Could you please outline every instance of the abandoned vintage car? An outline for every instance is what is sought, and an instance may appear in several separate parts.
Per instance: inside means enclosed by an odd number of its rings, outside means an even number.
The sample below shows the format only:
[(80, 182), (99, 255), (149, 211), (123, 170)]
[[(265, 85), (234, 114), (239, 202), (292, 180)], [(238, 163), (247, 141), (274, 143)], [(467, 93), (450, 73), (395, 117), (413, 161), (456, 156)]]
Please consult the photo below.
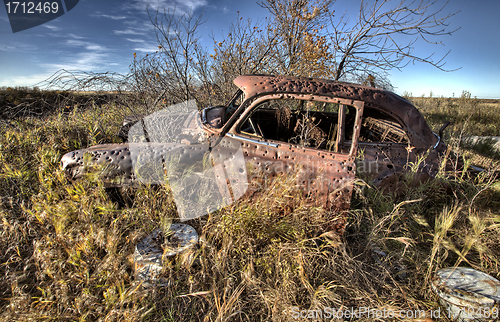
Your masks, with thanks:
[[(114, 187), (144, 183), (172, 183), (190, 168), (190, 176), (210, 177), (211, 188), (192, 180), (176, 187), (178, 199), (189, 200), (182, 205), (177, 204), (182, 218), (187, 219), (215, 210), (243, 196), (264, 188), (266, 181), (286, 173), (296, 176), (296, 183), (313, 204), (341, 212), (348, 209), (356, 173), (363, 174), (364, 179), (389, 189), (396, 188), (397, 176), (420, 155), (426, 155), (421, 172), (431, 177), (438, 173), (439, 157), (446, 152), (446, 146), (439, 136), (432, 132), (421, 113), (408, 101), (392, 92), (354, 84), (327, 80), (285, 76), (243, 75), (233, 81), (239, 89), (227, 105), (210, 107), (183, 113), (167, 109), (126, 124), (120, 133), (129, 140), (122, 144), (104, 144), (68, 153), (62, 157), (62, 166), (69, 178), (75, 179), (84, 175), (91, 165), (101, 165), (102, 179), (107, 186)], [(200, 203), (200, 198), (191, 198), (192, 192), (181, 194), (194, 185), (203, 191), (214, 190), (219, 201), (214, 204), (193, 208), (192, 203)], [(172, 169), (180, 169), (170, 165), (174, 162), (184, 165), (184, 172), (171, 175)], [(160, 178), (168, 173), (167, 181)], [(342, 220), (335, 225), (343, 226)]]

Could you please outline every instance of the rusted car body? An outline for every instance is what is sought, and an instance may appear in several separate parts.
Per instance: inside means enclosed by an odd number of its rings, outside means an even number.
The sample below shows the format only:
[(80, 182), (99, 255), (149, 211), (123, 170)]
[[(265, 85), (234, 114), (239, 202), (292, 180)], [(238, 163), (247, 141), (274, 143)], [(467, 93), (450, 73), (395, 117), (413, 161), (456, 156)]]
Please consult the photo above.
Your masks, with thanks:
[[(349, 208), (355, 174), (360, 174), (377, 185), (395, 189), (398, 174), (404, 171), (405, 167), (415, 162), (418, 155), (426, 155), (420, 170), (428, 176), (435, 176), (439, 167), (439, 158), (447, 149), (438, 135), (432, 132), (421, 113), (408, 101), (392, 92), (348, 83), (327, 80), (284, 76), (244, 75), (233, 80), (239, 90), (227, 105), (211, 107), (193, 111), (177, 121), (165, 114), (165, 118), (160, 124), (181, 126), (179, 134), (166, 143), (163, 139), (147, 137), (134, 141), (129, 131), (129, 143), (100, 145), (68, 153), (62, 157), (62, 166), (69, 178), (74, 179), (83, 175), (90, 164), (110, 165), (101, 177), (107, 186), (114, 187), (137, 184), (139, 168), (133, 166), (131, 150), (135, 149), (138, 159), (160, 158), (150, 153), (147, 147), (155, 146), (155, 151), (161, 150), (161, 163), (155, 165), (165, 172), (165, 154), (176, 153), (181, 163), (192, 164), (189, 160), (200, 160), (210, 156), (218, 187), (223, 195), (229, 195), (233, 200), (265, 188), (267, 181), (284, 174), (293, 174), (296, 178), (297, 187), (302, 190), (311, 203), (339, 213)], [(241, 149), (246, 167), (235, 168), (236, 174), (228, 177), (228, 169), (223, 160), (232, 159), (237, 149)], [(334, 225), (343, 226), (342, 220)]]

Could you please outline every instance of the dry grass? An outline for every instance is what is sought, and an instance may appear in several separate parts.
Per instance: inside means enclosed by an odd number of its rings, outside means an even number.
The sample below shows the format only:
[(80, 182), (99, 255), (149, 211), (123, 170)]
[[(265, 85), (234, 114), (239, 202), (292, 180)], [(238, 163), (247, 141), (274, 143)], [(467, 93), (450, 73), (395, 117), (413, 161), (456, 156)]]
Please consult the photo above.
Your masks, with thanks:
[(500, 151), (494, 149), (493, 146), (496, 142), (487, 138), (472, 144), (465, 139), (470, 136), (488, 137), (489, 136), (500, 136), (500, 101), (497, 99), (481, 99), (473, 98), (469, 91), (463, 91), (462, 95), (458, 98), (420, 97), (412, 97), (406, 96), (422, 113), (433, 130), (437, 133), (440, 127), (447, 121), (451, 121), (450, 126), (446, 129), (444, 137), (446, 142), (454, 146), (454, 149), (465, 155), (474, 164), (486, 168), (496, 168), (500, 163)]
[[(438, 308), (436, 296), (430, 291), (429, 279), (437, 269), (457, 265), (477, 268), (498, 278), (499, 265), (500, 219), (499, 215), (500, 185), (491, 171), (474, 179), (441, 177), (425, 185), (406, 188), (401, 199), (392, 199), (365, 183), (358, 184), (351, 207), (346, 233), (341, 237), (317, 231), (325, 217), (322, 209), (307, 207), (291, 190), (286, 178), (274, 183), (269, 192), (252, 201), (244, 200), (204, 218), (187, 222), (197, 228), (201, 238), (198, 249), (168, 261), (162, 274), (174, 284), (163, 288), (144, 290), (134, 279), (131, 258), (135, 244), (162, 222), (176, 219), (175, 206), (168, 188), (145, 187), (129, 192), (131, 206), (119, 210), (108, 198), (99, 182), (92, 176), (73, 184), (67, 182), (59, 168), (60, 157), (68, 151), (98, 143), (114, 141), (122, 115), (118, 108), (111, 106), (105, 109), (87, 108), (68, 115), (56, 114), (42, 118), (0, 122), (0, 288), (0, 319), (5, 320), (60, 320), (83, 321), (101, 320), (194, 321), (290, 321), (298, 310), (321, 310), (326, 307), (338, 309), (357, 307), (385, 310), (429, 310)], [(424, 114), (431, 118), (434, 110), (423, 108)], [(484, 133), (495, 127), (487, 125)], [(362, 320), (376, 320), (365, 316)]]
[(447, 121), (453, 122), (447, 130), (450, 135), (462, 132), (468, 135), (489, 136), (500, 136), (500, 114), (498, 113), (500, 109), (500, 101), (493, 99), (478, 99), (471, 96), (470, 92), (464, 91), (461, 96), (457, 98), (429, 97), (407, 97), (422, 113), (433, 130), (437, 132), (441, 125)]

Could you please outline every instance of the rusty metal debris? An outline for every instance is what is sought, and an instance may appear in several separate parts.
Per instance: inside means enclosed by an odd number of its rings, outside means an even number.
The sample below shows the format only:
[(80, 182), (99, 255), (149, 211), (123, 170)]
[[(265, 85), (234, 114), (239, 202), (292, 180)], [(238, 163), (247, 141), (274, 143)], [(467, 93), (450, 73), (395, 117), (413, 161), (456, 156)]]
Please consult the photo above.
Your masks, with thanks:
[[(397, 189), (398, 177), (409, 163), (417, 162), (417, 155), (427, 155), (421, 168), (426, 177), (433, 177), (439, 169), (439, 156), (445, 153), (446, 146), (439, 136), (432, 132), (421, 113), (408, 101), (394, 93), (365, 86), (329, 80), (281, 76), (244, 75), (233, 80), (239, 90), (225, 106), (208, 107), (179, 114), (164, 111), (140, 120), (129, 120), (120, 133), (123, 138), (128, 130), (128, 143), (101, 145), (68, 153), (62, 157), (62, 166), (69, 178), (75, 179), (82, 176), (92, 167), (101, 165), (102, 178), (108, 187), (117, 187), (145, 183), (163, 183), (162, 176), (171, 170), (170, 163), (176, 162), (203, 178), (207, 177), (205, 160), (210, 159), (214, 170), (208, 174), (214, 177), (211, 189), (219, 191), (217, 205), (208, 207), (212, 210), (266, 187), (268, 180), (286, 174), (294, 174), (298, 186), (311, 203), (341, 213), (349, 208), (355, 175), (360, 174), (377, 185), (392, 190)], [(330, 228), (342, 230), (345, 222), (338, 218)], [(177, 126), (176, 131), (165, 130), (173, 125)], [(190, 205), (184, 208), (190, 210), (195, 199), (191, 199)], [(240, 151), (244, 165), (237, 160)], [(150, 180), (142, 181), (145, 172)], [(148, 159), (151, 166), (144, 166)], [(173, 177), (169, 174), (169, 183)]]

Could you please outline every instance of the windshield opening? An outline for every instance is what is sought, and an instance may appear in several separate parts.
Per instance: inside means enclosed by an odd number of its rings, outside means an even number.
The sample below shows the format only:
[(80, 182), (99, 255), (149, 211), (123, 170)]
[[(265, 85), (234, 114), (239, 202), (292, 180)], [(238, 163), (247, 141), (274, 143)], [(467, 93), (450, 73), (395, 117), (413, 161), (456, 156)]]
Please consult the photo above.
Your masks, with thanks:
[(238, 91), (234, 94), (232, 98), (229, 102), (226, 107), (225, 112), (224, 120), (228, 120), (236, 110), (244, 101), (245, 96), (242, 90), (238, 88)]

